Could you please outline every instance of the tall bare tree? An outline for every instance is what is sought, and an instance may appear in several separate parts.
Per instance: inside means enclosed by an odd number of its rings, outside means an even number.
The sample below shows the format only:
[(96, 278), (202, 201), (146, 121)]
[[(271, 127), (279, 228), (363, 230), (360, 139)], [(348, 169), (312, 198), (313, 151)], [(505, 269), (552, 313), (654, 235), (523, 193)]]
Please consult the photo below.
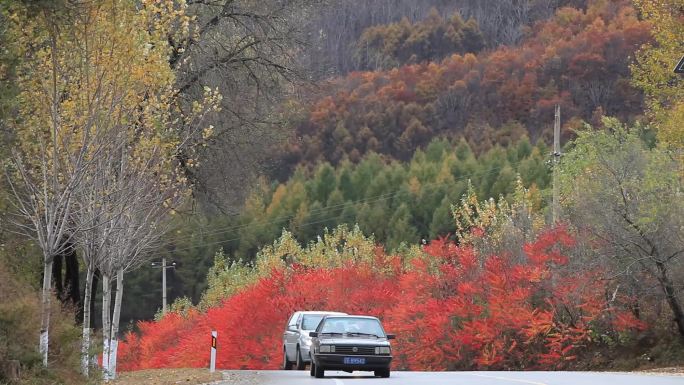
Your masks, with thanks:
[(325, 0), (296, 0), (274, 1), (238, 0), (189, 0), (187, 12), (195, 17), (194, 32), (182, 39), (171, 39), (173, 48), (169, 60), (177, 75), (177, 87), (182, 101), (194, 100), (201, 96), (205, 87), (218, 90), (224, 97), (221, 111), (211, 122), (215, 128), (213, 138), (198, 151), (199, 167), (183, 167), (193, 183), (195, 195), (201, 203), (208, 203), (211, 210), (232, 211), (243, 202), (240, 192), (266, 159), (267, 149), (283, 137), (285, 127), (280, 109), (280, 101), (293, 94), (296, 85), (306, 81), (310, 76), (302, 70), (301, 60), (305, 42), (304, 30), (313, 13)]
[(110, 246), (110, 240), (117, 229), (119, 211), (126, 202), (120, 199), (126, 196), (119, 192), (115, 183), (116, 162), (125, 142), (117, 140), (114, 135), (106, 150), (96, 160), (84, 179), (82, 186), (77, 195), (75, 201), (77, 207), (76, 214), (72, 216), (73, 223), (80, 229), (75, 234), (75, 243), (85, 268), (86, 277), (83, 306), (83, 325), (81, 370), (84, 375), (88, 377), (90, 357), (91, 335), (91, 305), (93, 289), (93, 278), (96, 270), (102, 263)]
[[(103, 293), (103, 336), (104, 340), (103, 365), (106, 380), (116, 378), (116, 363), (120, 314), (123, 295), (123, 282), (124, 274), (141, 265), (159, 245), (170, 225), (170, 214), (182, 201), (186, 187), (182, 177), (176, 178), (166, 172), (166, 178), (159, 178), (159, 170), (165, 169), (164, 152), (157, 148), (146, 148), (147, 155), (142, 162), (140, 154), (131, 157), (122, 149), (118, 162), (118, 170), (115, 181), (116, 187), (112, 201), (116, 202), (113, 207), (114, 221), (113, 231), (107, 240), (105, 256), (98, 263), (102, 275)], [(115, 280), (114, 306), (111, 310), (112, 280)]]

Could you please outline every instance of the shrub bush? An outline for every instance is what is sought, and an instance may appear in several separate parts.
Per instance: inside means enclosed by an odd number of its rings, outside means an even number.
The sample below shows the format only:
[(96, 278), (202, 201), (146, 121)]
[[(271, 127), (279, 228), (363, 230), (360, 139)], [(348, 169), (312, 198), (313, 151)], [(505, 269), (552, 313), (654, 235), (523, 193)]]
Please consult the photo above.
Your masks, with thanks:
[[(40, 354), (38, 352), (38, 344), (40, 325), (40, 298), (38, 293), (26, 283), (14, 277), (0, 258), (0, 327), (0, 362), (8, 360), (18, 360), (22, 366), (21, 383), (32, 384), (79, 384), (85, 382), (78, 372), (80, 357), (80, 328), (74, 324), (74, 314), (73, 309), (62, 308), (60, 302), (55, 298), (52, 303), (50, 342), (49, 371), (43, 368)], [(0, 372), (0, 382), (4, 381)]]
[[(371, 314), (381, 318), (389, 332), (397, 333), (394, 368), (417, 370), (482, 369), (555, 369), (567, 367), (581, 351), (595, 343), (591, 336), (596, 333), (615, 334), (642, 329), (644, 325), (618, 306), (620, 298), (609, 304), (605, 296), (605, 281), (598, 280), (596, 274), (564, 269), (575, 240), (562, 228), (544, 232), (523, 248), (524, 254), (478, 255), (472, 247), (461, 247), (446, 239), (434, 240), (415, 257), (389, 256), (377, 248), (370, 255), (328, 267), (316, 267), (306, 264), (273, 265), (269, 273), (261, 273), (254, 283), (237, 291), (220, 304), (203, 313), (191, 312), (187, 316), (173, 312), (157, 322), (141, 322), (141, 336), (129, 334), (120, 348), (122, 370), (169, 367), (206, 367), (209, 362), (210, 331), (219, 331), (217, 367), (228, 369), (277, 369), (282, 359), (281, 335), (288, 316), (294, 311), (322, 309), (343, 311), (352, 314)], [(310, 256), (301, 255), (300, 260), (307, 261)]]

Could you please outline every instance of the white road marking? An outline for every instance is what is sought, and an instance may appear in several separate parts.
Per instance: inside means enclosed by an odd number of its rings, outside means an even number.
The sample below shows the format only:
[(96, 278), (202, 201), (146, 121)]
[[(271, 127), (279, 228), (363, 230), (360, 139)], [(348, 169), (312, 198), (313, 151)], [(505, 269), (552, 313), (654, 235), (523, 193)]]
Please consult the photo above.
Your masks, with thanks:
[(474, 376), (486, 378), (496, 379), (504, 381), (516, 382), (521, 383), (533, 385), (547, 385), (547, 384), (539, 382), (525, 380), (508, 378), (504, 377), (487, 375), (481, 374), (469, 373), (465, 373), (472, 376)]
[(336, 385), (344, 385), (344, 384), (341, 380), (337, 379), (332, 379), (334, 380)]

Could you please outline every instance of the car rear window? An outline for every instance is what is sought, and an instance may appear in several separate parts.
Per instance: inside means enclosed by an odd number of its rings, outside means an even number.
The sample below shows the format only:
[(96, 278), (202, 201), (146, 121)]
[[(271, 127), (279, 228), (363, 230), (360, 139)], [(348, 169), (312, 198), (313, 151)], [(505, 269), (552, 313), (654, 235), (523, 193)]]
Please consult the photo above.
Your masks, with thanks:
[(318, 326), (324, 315), (304, 315), (302, 322), (302, 324), (301, 329), (306, 330), (315, 330)]

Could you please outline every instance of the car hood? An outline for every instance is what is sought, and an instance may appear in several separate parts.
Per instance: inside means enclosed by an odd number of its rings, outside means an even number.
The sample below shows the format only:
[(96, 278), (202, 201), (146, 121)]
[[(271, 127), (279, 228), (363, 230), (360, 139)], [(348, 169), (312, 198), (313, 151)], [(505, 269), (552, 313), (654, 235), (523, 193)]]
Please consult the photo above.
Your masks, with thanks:
[(355, 337), (326, 337), (320, 338), (319, 336), (319, 340), (321, 344), (348, 345), (354, 345), (358, 346), (362, 345), (377, 346), (388, 346), (390, 345), (389, 341), (385, 338), (377, 338)]

